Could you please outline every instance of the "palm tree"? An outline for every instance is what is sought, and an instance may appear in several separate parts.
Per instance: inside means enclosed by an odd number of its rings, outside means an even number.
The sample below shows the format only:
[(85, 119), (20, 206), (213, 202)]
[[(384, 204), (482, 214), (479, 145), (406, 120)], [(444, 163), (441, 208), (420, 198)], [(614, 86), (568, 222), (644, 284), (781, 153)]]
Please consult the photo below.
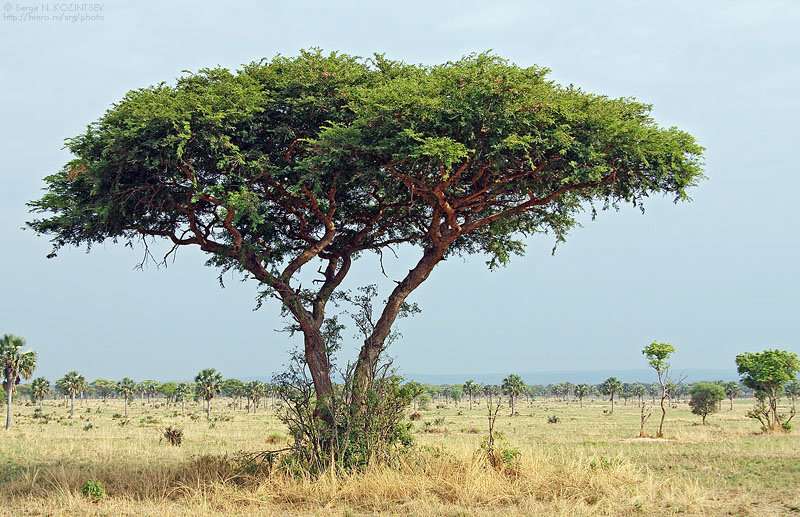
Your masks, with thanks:
[(469, 402), (469, 407), (472, 411), (473, 399), (474, 395), (477, 394), (480, 388), (478, 384), (473, 380), (469, 379), (464, 383), (463, 388), (464, 393), (468, 396)]
[(176, 387), (173, 395), (175, 402), (181, 402), (181, 409), (182, 413), (185, 413), (185, 401), (189, 396), (191, 392), (191, 388), (189, 384), (185, 383), (179, 383)]
[(590, 388), (588, 384), (577, 384), (574, 391), (576, 397), (579, 399), (580, 407), (583, 408), (583, 400), (590, 392)]
[(128, 413), (128, 404), (133, 398), (137, 388), (137, 384), (131, 378), (125, 377), (116, 384), (116, 392), (124, 399), (124, 415), (127, 419)]
[(599, 387), (599, 391), (603, 394), (610, 396), (611, 408), (610, 414), (613, 414), (614, 409), (615, 395), (621, 391), (623, 384), (615, 377), (610, 377), (603, 382)]
[(504, 394), (508, 396), (510, 400), (511, 412), (512, 417), (515, 413), (515, 399), (524, 393), (525, 389), (525, 385), (524, 382), (520, 376), (512, 373), (503, 380), (501, 388)]
[(206, 402), (206, 414), (208, 419), (210, 419), (211, 405), (211, 400), (220, 392), (223, 379), (222, 375), (216, 370), (212, 368), (200, 371), (195, 378), (197, 395)]
[(50, 384), (48, 380), (44, 377), (40, 377), (33, 380), (31, 384), (31, 401), (34, 403), (38, 402), (41, 408), (41, 403), (50, 391)]
[(84, 391), (87, 387), (86, 379), (76, 371), (70, 371), (57, 381), (57, 385), (63, 392), (69, 396), (70, 400), (70, 418), (74, 417), (74, 397)]
[(12, 399), (13, 393), (16, 387), (20, 382), (21, 378), (28, 379), (31, 377), (36, 364), (36, 354), (32, 351), (21, 351), (26, 342), (22, 337), (6, 334), (0, 340), (0, 368), (2, 371), (3, 387), (5, 390), (7, 407), (5, 429), (10, 429), (13, 417), (12, 408)]

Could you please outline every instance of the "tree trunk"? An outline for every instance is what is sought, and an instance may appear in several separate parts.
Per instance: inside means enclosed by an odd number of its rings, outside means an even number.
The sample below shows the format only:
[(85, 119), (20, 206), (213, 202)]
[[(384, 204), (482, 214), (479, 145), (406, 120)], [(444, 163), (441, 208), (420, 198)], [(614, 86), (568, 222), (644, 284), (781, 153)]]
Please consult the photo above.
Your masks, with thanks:
[(445, 247), (426, 248), (418, 262), (396, 286), (388, 298), (381, 314), (370, 336), (366, 339), (360, 351), (354, 372), (353, 383), (353, 392), (351, 404), (351, 413), (359, 413), (364, 409), (363, 404), (367, 390), (372, 381), (379, 356), (384, 348), (385, 342), (391, 331), (392, 326), (396, 320), (407, 297), (420, 285), (427, 279), (433, 269), (443, 258)]
[(126, 419), (128, 416), (128, 402), (127, 395), (124, 400), (124, 415)]
[(70, 394), (70, 417), (71, 419), (74, 415), (74, 394)]
[(7, 383), (6, 390), (6, 416), (5, 429), (7, 430), (11, 428), (13, 422), (12, 403), (13, 385), (11, 380), (9, 379)]
[(211, 399), (206, 399), (206, 410), (207, 420), (210, 420), (211, 406)]
[(660, 402), (661, 414), (660, 422), (657, 434), (658, 439), (663, 437), (663, 424), (665, 419), (666, 411), (665, 404), (666, 396), (662, 395)]

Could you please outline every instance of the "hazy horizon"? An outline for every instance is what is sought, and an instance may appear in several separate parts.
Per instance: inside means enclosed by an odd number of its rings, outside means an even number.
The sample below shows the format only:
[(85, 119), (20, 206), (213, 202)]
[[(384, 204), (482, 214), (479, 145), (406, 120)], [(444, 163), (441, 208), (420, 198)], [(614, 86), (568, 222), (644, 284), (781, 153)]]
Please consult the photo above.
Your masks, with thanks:
[[(554, 80), (612, 96), (631, 96), (652, 104), (657, 121), (690, 131), (706, 149), (706, 180), (691, 192), (693, 202), (676, 206), (668, 199), (650, 199), (645, 216), (632, 207), (603, 213), (572, 232), (552, 257), (552, 238), (532, 239), (527, 253), (496, 273), (487, 271), (483, 257), (449, 258), (413, 296), (424, 312), (399, 324), (404, 337), (390, 350), (400, 370), (424, 375), (457, 375), (463, 372), (604, 371), (646, 369), (641, 348), (654, 339), (675, 343), (674, 368), (732, 370), (736, 353), (778, 347), (800, 352), (797, 294), (800, 290), (800, 250), (795, 193), (800, 185), (795, 149), (800, 105), (798, 96), (800, 4), (789, 2), (615, 2), (554, 4), (461, 2), (382, 4), (304, 2), (216, 4), (176, 2), (165, 5), (115, 1), (100, 3), (102, 19), (75, 23), (60, 21), (0, 21), (0, 68), (5, 76), (0, 106), (0, 148), (5, 158), (0, 177), (0, 263), (5, 274), (0, 302), (0, 333), (22, 334), (40, 355), (37, 373), (53, 379), (74, 368), (88, 377), (191, 378), (201, 368), (214, 367), (230, 377), (258, 377), (279, 368), (298, 339), (273, 331), (284, 326), (275, 302), (254, 313), (256, 286), (229, 275), (222, 290), (200, 251), (183, 249), (169, 268), (134, 269), (143, 252), (108, 243), (86, 250), (64, 250), (50, 261), (48, 241), (20, 228), (29, 217), (25, 203), (41, 195), (42, 177), (58, 170), (69, 158), (62, 141), (79, 133), (131, 89), (173, 80), (183, 71), (218, 65), (234, 68), (251, 61), (314, 46), (361, 55), (384, 52), (391, 58), (433, 64), (489, 49), (519, 64), (550, 66)], [(416, 256), (413, 250), (400, 250), (399, 259), (386, 255), (387, 280), (372, 256), (357, 262), (345, 288), (378, 282), (384, 292)], [(358, 340), (348, 328), (343, 361), (352, 356)]]

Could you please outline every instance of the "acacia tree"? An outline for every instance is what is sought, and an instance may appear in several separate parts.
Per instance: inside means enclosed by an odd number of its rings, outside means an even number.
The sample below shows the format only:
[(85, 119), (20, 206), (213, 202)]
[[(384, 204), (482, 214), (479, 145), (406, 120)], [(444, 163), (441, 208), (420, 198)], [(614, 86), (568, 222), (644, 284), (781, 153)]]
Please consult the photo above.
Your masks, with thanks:
[(643, 397), (647, 394), (647, 390), (646, 386), (640, 383), (634, 383), (631, 387), (631, 395), (637, 397), (638, 401), (638, 405), (641, 407), (643, 403)]
[(515, 413), (515, 400), (525, 392), (526, 386), (524, 382), (520, 376), (516, 374), (511, 374), (503, 379), (501, 387), (503, 393), (509, 397), (511, 412), (512, 417)]
[(786, 425), (793, 416), (784, 422), (778, 412), (778, 400), (785, 384), (790, 381), (794, 380), (800, 370), (800, 359), (795, 353), (788, 351), (773, 349), (760, 352), (743, 353), (736, 356), (737, 369), (744, 385), (754, 390), (757, 397), (765, 398), (768, 404), (765, 412), (766, 416), (766, 426), (762, 421), (762, 426), (769, 431), (777, 430)]
[[(277, 298), (303, 335), (305, 358), (315, 387), (319, 416), (330, 421), (326, 406), (333, 392), (330, 364), (321, 332), (329, 302), (347, 275), (354, 259), (401, 244), (418, 250), (419, 259), (391, 290), (357, 356), (351, 405), (359, 412), (380, 355), (406, 300), (444, 259), (455, 255), (488, 254), (490, 268), (507, 263), (511, 255), (524, 253), (523, 236), (548, 232), (561, 242), (583, 212), (630, 203), (637, 206), (650, 196), (665, 194), (682, 201), (701, 176), (701, 147), (684, 131), (659, 127), (650, 116), (650, 106), (627, 98), (611, 99), (554, 83), (543, 67), (519, 67), (491, 54), (473, 55), (437, 66), (411, 65), (377, 56), (371, 59), (307, 50), (296, 57), (280, 57), (247, 65), (235, 73), (217, 67), (181, 77), (174, 86), (163, 84), (130, 92), (82, 134), (66, 141), (74, 158), (47, 180), (46, 194), (30, 206), (43, 216), (28, 223), (36, 232), (50, 236), (55, 250), (113, 240), (132, 243), (141, 239), (148, 254), (148, 238), (162, 238), (172, 245), (167, 257), (182, 246), (196, 246), (209, 254), (209, 263), (224, 271), (237, 270), (263, 286), (262, 299)], [(319, 266), (319, 283), (300, 282), (301, 267)]]
[(31, 390), (30, 395), (32, 403), (38, 403), (41, 408), (42, 401), (43, 401), (50, 391), (50, 383), (47, 379), (43, 377), (35, 378), (31, 383)]
[(13, 418), (12, 404), (14, 391), (22, 378), (29, 379), (32, 375), (36, 365), (36, 355), (34, 351), (22, 351), (26, 341), (22, 337), (6, 334), (0, 340), (0, 370), (6, 397), (6, 413), (5, 430), (11, 429)]
[(210, 419), (211, 407), (211, 400), (221, 391), (223, 383), (223, 378), (220, 372), (212, 368), (206, 369), (200, 371), (195, 378), (195, 389), (198, 396), (205, 401), (207, 419)]
[(74, 402), (75, 396), (81, 393), (87, 388), (87, 384), (85, 378), (76, 371), (71, 371), (66, 373), (63, 377), (56, 382), (57, 387), (65, 394), (69, 397), (70, 403), (70, 418), (74, 417)]
[(690, 391), (690, 399), (689, 404), (693, 413), (702, 417), (702, 424), (705, 425), (707, 416), (717, 411), (721, 401), (725, 398), (725, 388), (717, 383), (702, 382), (692, 385)]
[(128, 407), (131, 400), (133, 399), (137, 389), (137, 384), (132, 378), (125, 377), (116, 384), (116, 392), (124, 399), (124, 415), (127, 419), (128, 413)]
[(615, 397), (622, 389), (622, 382), (615, 377), (611, 377), (602, 382), (599, 387), (599, 391), (603, 394), (609, 396), (611, 404), (611, 409), (610, 413), (613, 414), (614, 410)]
[(661, 417), (656, 437), (663, 438), (663, 426), (666, 414), (666, 400), (669, 398), (672, 391), (670, 388), (672, 384), (669, 378), (669, 370), (670, 366), (667, 360), (675, 350), (674, 345), (654, 341), (649, 345), (644, 348), (642, 353), (647, 357), (649, 365), (655, 370), (660, 388), (660, 401)]

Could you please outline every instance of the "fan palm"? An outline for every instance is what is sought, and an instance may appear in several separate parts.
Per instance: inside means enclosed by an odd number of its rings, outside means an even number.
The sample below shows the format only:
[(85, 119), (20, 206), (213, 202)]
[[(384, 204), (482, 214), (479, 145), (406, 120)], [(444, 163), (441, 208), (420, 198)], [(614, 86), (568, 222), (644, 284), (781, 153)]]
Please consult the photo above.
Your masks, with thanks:
[(70, 371), (57, 381), (57, 385), (59, 389), (69, 396), (70, 402), (70, 418), (74, 417), (74, 397), (84, 391), (87, 387), (86, 379), (76, 371)]
[(216, 370), (212, 368), (210, 369), (205, 369), (199, 372), (195, 379), (196, 387), (196, 391), (199, 397), (206, 401), (206, 415), (210, 420), (211, 404), (211, 400), (220, 392), (223, 379), (222, 375)]
[(34, 403), (38, 402), (41, 408), (41, 403), (50, 391), (50, 384), (48, 380), (44, 377), (40, 377), (33, 380), (31, 384), (31, 401)]
[(2, 369), (3, 383), (3, 387), (5, 390), (7, 407), (5, 429), (10, 429), (13, 417), (12, 408), (12, 399), (14, 390), (22, 378), (27, 379), (31, 377), (36, 365), (36, 354), (32, 351), (21, 351), (26, 341), (22, 337), (6, 334), (0, 340), (0, 369)]

